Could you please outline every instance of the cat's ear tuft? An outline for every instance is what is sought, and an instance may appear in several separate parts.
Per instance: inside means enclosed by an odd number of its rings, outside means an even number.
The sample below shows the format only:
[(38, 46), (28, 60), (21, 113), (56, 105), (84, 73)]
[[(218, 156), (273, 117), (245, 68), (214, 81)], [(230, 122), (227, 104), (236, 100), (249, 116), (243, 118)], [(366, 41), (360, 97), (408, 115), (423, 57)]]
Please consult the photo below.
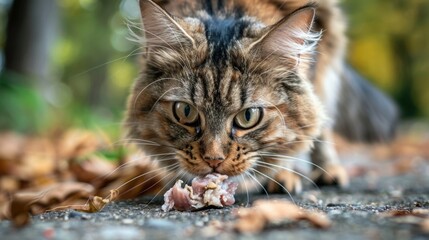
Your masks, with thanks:
[(172, 48), (173, 46), (182, 45), (189, 45), (194, 46), (195, 44), (194, 39), (181, 27), (179, 23), (176, 19), (155, 3), (150, 0), (140, 0), (139, 2), (143, 25), (145, 38), (145, 44), (147, 48), (166, 47)]
[(288, 58), (294, 59), (298, 62), (308, 60), (315, 49), (321, 36), (321, 32), (313, 32), (312, 29), (316, 11), (314, 7), (304, 7), (292, 13), (272, 26), (267, 27), (265, 34), (257, 40), (251, 44), (249, 48), (254, 48), (258, 47), (265, 53), (271, 55), (273, 54)]

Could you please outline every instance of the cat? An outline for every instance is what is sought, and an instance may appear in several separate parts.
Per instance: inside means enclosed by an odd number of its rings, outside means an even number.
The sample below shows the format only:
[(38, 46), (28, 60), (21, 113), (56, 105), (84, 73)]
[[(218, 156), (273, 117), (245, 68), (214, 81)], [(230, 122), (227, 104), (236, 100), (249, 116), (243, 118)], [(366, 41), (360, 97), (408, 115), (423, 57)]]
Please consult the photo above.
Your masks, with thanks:
[[(268, 186), (270, 191), (302, 191), (302, 178), (321, 184), (348, 185), (349, 179), (339, 160), (332, 141), (334, 131), (351, 140), (370, 142), (387, 140), (393, 137), (398, 112), (393, 102), (369, 84), (345, 62), (346, 36), (346, 21), (336, 0), (305, 1), (301, 0), (140, 0), (144, 36), (139, 40), (144, 51), (141, 66), (141, 74), (132, 87), (128, 102), (126, 117), (127, 137), (136, 141), (145, 153), (153, 157), (164, 169), (178, 173), (182, 172), (195, 176), (215, 172), (244, 179), (250, 179), (255, 188)], [(313, 171), (307, 177), (295, 169), (295, 162), (309, 162)], [(302, 155), (309, 155), (312, 162), (302, 159)]]

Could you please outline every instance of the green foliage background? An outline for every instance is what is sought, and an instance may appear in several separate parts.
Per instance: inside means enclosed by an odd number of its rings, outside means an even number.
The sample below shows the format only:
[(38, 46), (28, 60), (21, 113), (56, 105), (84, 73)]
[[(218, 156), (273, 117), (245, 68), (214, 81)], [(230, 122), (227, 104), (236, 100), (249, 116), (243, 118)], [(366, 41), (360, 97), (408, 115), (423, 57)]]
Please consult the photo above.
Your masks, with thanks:
[[(45, 96), (36, 88), (28, 83), (32, 81), (30, 77), (3, 71), (0, 77), (6, 81), (0, 81), (0, 129), (11, 129), (28, 132), (40, 132), (49, 129), (75, 126), (99, 129), (115, 136), (119, 136), (121, 121), (129, 89), (138, 74), (138, 56), (140, 49), (135, 44), (128, 40), (129, 32), (126, 21), (139, 22), (139, 14), (136, 0), (57, 0), (60, 13), (60, 34), (51, 52), (52, 75), (57, 81), (52, 85), (56, 96)], [(425, 0), (345, 0), (341, 2), (349, 17), (349, 61), (359, 72), (394, 98), (400, 106), (404, 118), (429, 118), (429, 2)], [(0, 1), (0, 49), (4, 47), (5, 39), (5, 27), (7, 20), (7, 0)]]

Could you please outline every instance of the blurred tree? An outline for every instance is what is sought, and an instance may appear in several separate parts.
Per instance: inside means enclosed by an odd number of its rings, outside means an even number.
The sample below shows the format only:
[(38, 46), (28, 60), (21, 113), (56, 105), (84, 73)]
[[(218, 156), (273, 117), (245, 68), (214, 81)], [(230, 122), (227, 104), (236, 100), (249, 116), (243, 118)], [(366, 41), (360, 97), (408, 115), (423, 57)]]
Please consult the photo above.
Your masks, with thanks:
[(369, 0), (353, 1), (349, 0), (344, 2), (350, 18), (350, 25), (349, 32), (351, 37), (349, 57), (351, 63), (367, 77), (392, 95), (400, 106), (404, 118), (429, 117), (429, 81), (428, 77), (429, 61), (429, 46), (426, 41), (429, 37), (429, 0)]
[(52, 46), (57, 39), (58, 9), (55, 0), (42, 0), (36, 1), (14, 0), (10, 9), (8, 15), (5, 33), (1, 39), (5, 39), (4, 50), (5, 62), (4, 67), (0, 73), (0, 115), (2, 116), (0, 120), (0, 129), (11, 128), (16, 130), (29, 131), (40, 130), (49, 123), (49, 115), (47, 109), (47, 102), (57, 93), (52, 86), (55, 82), (55, 78), (52, 74), (51, 54)]
[[(107, 125), (119, 130), (119, 124), (128, 92), (133, 80), (138, 76), (138, 64), (136, 60), (140, 50), (137, 45), (127, 40), (127, 18), (138, 22), (137, 26), (141, 27), (137, 0), (0, 0), (0, 51), (5, 51), (5, 70), (0, 76), (0, 128), (13, 128), (26, 131), (40, 128), (41, 123), (50, 127), (58, 123), (61, 127), (78, 126), (103, 128)], [(396, 99), (406, 117), (412, 118), (422, 116), (429, 117), (429, 43), (429, 0), (341, 0), (342, 5), (346, 10), (349, 21), (349, 61), (361, 73)], [(55, 112), (54, 117), (49, 117), (49, 111)], [(2, 60), (0, 54), (0, 69)]]
[(31, 77), (37, 81), (38, 88), (43, 92), (50, 91), (49, 82), (54, 78), (52, 77), (50, 52), (57, 37), (58, 13), (58, 9), (55, 0), (40, 0), (36, 1), (18, 0), (14, 0), (9, 14), (6, 32), (5, 57), (5, 70), (26, 75)]

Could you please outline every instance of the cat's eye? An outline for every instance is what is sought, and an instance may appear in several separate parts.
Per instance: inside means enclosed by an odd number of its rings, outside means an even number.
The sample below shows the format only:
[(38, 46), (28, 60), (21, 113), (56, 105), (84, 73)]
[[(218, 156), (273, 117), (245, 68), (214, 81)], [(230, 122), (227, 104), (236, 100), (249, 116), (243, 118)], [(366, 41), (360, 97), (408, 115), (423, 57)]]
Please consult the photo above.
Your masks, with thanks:
[(260, 121), (262, 117), (262, 109), (260, 108), (252, 107), (254, 108), (249, 108), (245, 109), (237, 114), (234, 119), (234, 124), (238, 127), (244, 129), (249, 129), (257, 125)]
[(183, 102), (175, 102), (173, 106), (173, 110), (174, 116), (179, 123), (186, 125), (191, 125), (195, 124), (198, 120), (199, 115), (198, 114), (197, 110), (191, 105), (187, 103)]

